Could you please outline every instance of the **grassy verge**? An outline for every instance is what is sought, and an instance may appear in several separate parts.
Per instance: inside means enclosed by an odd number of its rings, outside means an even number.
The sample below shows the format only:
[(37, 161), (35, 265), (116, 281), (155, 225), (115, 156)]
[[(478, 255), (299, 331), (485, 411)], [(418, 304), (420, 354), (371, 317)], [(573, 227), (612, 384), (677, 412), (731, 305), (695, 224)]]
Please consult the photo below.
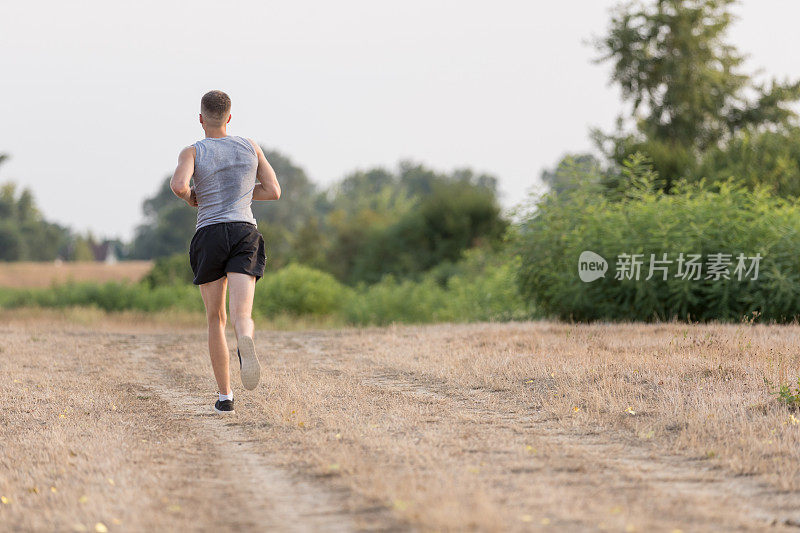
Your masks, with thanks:
[[(480, 256), (474, 256), (453, 273), (432, 272), (419, 280), (397, 280), (389, 276), (377, 284), (352, 287), (341, 284), (328, 273), (299, 265), (292, 265), (267, 275), (257, 284), (253, 316), (262, 323), (284, 329), (302, 329), (308, 326), (337, 327), (345, 325), (384, 325), (394, 323), (413, 323), (503, 321), (527, 319), (534, 316), (532, 309), (518, 294), (514, 277), (516, 266), (513, 262), (493, 263)], [(75, 320), (93, 320), (94, 312), (141, 315), (154, 314), (158, 321), (183, 321), (187, 324), (203, 323), (204, 306), (198, 288), (184, 282), (155, 285), (143, 282), (66, 283), (44, 288), (0, 288), (0, 311), (18, 309), (48, 309), (57, 310)]]

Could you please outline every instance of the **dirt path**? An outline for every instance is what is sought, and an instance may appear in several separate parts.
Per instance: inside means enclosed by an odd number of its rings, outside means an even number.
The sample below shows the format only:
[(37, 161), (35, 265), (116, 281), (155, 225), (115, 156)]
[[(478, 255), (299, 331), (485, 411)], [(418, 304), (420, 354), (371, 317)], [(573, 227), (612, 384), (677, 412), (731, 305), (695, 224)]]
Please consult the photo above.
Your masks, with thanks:
[[(793, 531), (800, 528), (800, 476), (798, 470), (800, 428), (767, 394), (756, 391), (758, 360), (738, 357), (726, 339), (718, 342), (722, 360), (703, 352), (695, 365), (676, 347), (671, 329), (616, 330), (610, 340), (600, 336), (601, 328), (571, 329), (563, 341), (566, 326), (544, 324), (453, 326), (317, 332), (258, 332), (256, 342), (264, 367), (264, 383), (253, 393), (242, 390), (234, 367), (237, 416), (223, 419), (211, 412), (214, 390), (202, 331), (148, 332), (131, 325), (100, 331), (43, 324), (0, 328), (0, 372), (15, 379), (0, 394), (8, 406), (24, 396), (19, 410), (0, 412), (0, 431), (4, 445), (0, 468), (0, 530), (94, 530), (97, 523), (110, 530), (355, 531), (359, 530), (754, 531)], [(747, 342), (757, 350), (782, 349), (781, 339), (794, 337), (794, 330), (756, 330)], [(697, 328), (707, 347), (713, 337), (742, 340), (738, 332)], [(678, 355), (665, 363), (664, 345)], [(710, 405), (721, 395), (739, 400)], [(626, 405), (635, 405), (635, 415), (622, 412)]]
[(340, 496), (322, 483), (311, 483), (269, 462), (269, 458), (260, 453), (257, 445), (242, 429), (234, 417), (224, 418), (211, 412), (209, 401), (174, 385), (160, 364), (165, 355), (159, 348), (158, 339), (149, 340), (138, 337), (135, 342), (138, 347), (129, 352), (137, 374), (146, 379), (146, 387), (157, 394), (170, 409), (170, 415), (188, 420), (197, 430), (206, 434), (209, 441), (225, 445), (211, 446), (212, 453), (196, 459), (212, 467), (216, 475), (214, 481), (227, 508), (235, 510), (227, 524), (238, 529), (293, 531), (352, 531), (357, 528), (342, 504)]
[(365, 528), (391, 530), (398, 524), (382, 506), (351, 504), (348, 489), (285, 463), (278, 463), (268, 447), (248, 433), (236, 417), (224, 418), (211, 412), (213, 397), (184, 386), (167, 368), (174, 334), (74, 333), (35, 328), (27, 331), (2, 331), (0, 351), (15, 354), (0, 360), (2, 375), (15, 376), (12, 385), (1, 392), (7, 405), (24, 396), (30, 401), (19, 411), (0, 413), (3, 452), (0, 461), (0, 531), (92, 531), (96, 529), (135, 531), (357, 531)]

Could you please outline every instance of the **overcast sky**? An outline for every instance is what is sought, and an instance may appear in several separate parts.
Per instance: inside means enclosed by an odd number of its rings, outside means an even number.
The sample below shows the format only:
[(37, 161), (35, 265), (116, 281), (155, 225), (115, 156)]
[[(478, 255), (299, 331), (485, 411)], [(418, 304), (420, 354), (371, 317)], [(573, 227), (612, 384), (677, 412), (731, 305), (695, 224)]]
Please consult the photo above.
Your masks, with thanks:
[[(514, 205), (563, 152), (590, 149), (589, 127), (610, 128), (622, 107), (616, 89), (607, 85), (609, 66), (592, 64), (596, 53), (586, 42), (606, 30), (613, 0), (523, 1), (409, 0), (389, 3), (372, 0), (195, 2), (144, 1), (0, 2), (0, 152), (12, 155), (0, 169), (0, 182), (13, 181), (32, 190), (46, 218), (100, 236), (130, 238), (141, 217), (141, 203), (174, 168), (179, 150), (203, 136), (197, 120), (200, 96), (209, 89), (224, 89), (234, 100), (229, 134), (246, 136), (287, 154), (317, 182), (326, 186), (354, 169), (393, 165), (408, 157), (445, 172), (466, 165), (499, 177), (505, 206)], [(731, 41), (750, 56), (749, 66), (779, 77), (800, 78), (798, 18), (800, 3), (795, 0), (745, 0), (736, 10), (740, 17), (731, 34)]]

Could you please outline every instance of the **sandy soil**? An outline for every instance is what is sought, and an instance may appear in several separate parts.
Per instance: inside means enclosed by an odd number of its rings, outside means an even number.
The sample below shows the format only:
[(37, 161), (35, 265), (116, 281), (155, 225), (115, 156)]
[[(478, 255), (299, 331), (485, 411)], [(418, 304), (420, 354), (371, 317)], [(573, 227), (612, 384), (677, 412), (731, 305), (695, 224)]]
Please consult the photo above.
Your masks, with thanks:
[(87, 324), (39, 317), (16, 321), (6, 315), (0, 325), (0, 370), (4, 380), (0, 418), (0, 530), (148, 531), (152, 530), (313, 531), (326, 530), (779, 531), (800, 528), (800, 414), (777, 403), (764, 380), (795, 379), (800, 371), (797, 349), (800, 326), (572, 325), (552, 323), (451, 325), (319, 331), (259, 331), (256, 340), (265, 370), (263, 383), (252, 393), (235, 386), (237, 416), (224, 419), (211, 414), (215, 391), (202, 328), (96, 318)]

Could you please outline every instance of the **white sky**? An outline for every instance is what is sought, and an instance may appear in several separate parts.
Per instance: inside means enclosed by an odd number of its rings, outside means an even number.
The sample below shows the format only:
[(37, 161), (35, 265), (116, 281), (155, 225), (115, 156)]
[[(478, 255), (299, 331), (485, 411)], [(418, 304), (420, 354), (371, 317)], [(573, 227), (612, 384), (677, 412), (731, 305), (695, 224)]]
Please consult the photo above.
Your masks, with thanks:
[[(616, 89), (607, 85), (609, 66), (591, 64), (596, 53), (586, 41), (605, 32), (613, 0), (526, 1), (408, 0), (393, 3), (370, 0), (305, 1), (171, 2), (166, 0), (41, 2), (0, 0), (0, 150), (13, 158), (0, 167), (0, 182), (13, 181), (32, 190), (46, 218), (100, 236), (130, 238), (141, 219), (141, 203), (173, 169), (180, 149), (203, 136), (197, 120), (200, 95), (212, 88), (225, 90), (234, 100), (229, 134), (244, 135), (287, 154), (317, 182), (325, 186), (355, 169), (379, 165), (393, 167), (401, 158), (411, 158), (443, 171), (466, 165), (499, 177), (505, 206), (514, 205), (563, 152), (590, 149), (589, 127), (611, 128), (621, 107)], [(740, 16), (730, 40), (750, 56), (750, 67), (780, 77), (800, 78), (798, 18), (800, 3), (795, 0), (745, 0), (736, 10)]]

